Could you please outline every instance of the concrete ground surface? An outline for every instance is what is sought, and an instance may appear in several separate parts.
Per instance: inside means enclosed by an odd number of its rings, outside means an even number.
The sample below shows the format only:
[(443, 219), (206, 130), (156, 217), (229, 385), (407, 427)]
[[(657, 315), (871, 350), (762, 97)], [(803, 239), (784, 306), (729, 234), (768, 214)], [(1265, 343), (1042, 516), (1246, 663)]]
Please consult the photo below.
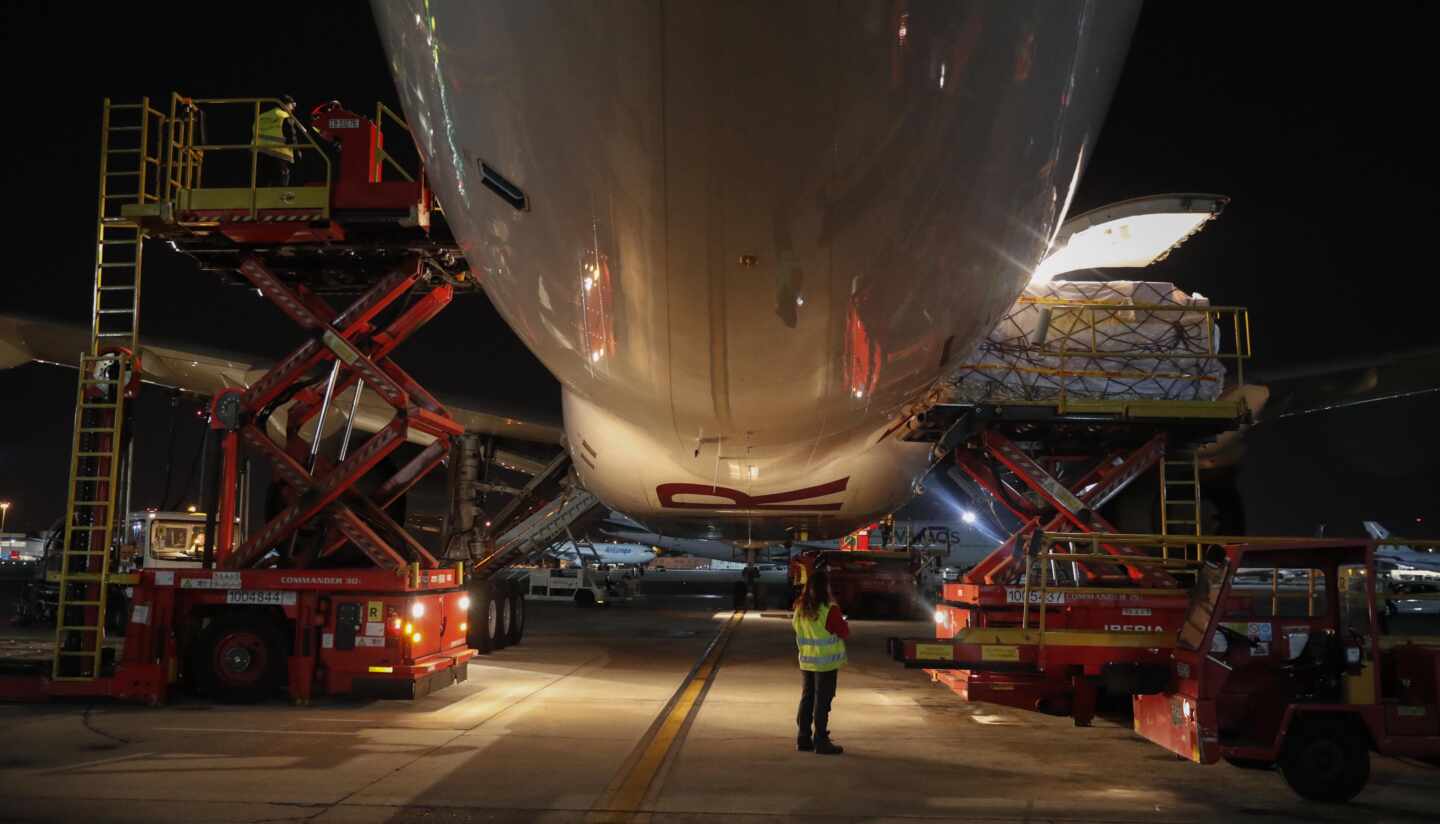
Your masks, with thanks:
[(1376, 756), (1371, 786), (1349, 806), (1321, 806), (1294, 797), (1277, 774), (1186, 763), (1109, 721), (1076, 730), (1071, 721), (959, 701), (952, 693), (885, 659), (884, 637), (928, 631), (925, 623), (857, 622), (831, 725), (847, 754), (832, 758), (794, 751), (793, 716), (799, 685), (788, 619), (751, 611), (735, 624), (719, 650), (710, 647), (731, 617), (725, 598), (649, 599), (647, 603), (587, 611), (560, 604), (533, 605), (525, 642), (473, 662), (469, 681), (417, 701), (324, 702), (296, 708), (279, 701), (251, 707), (215, 706), (188, 699), (157, 710), (115, 705), (0, 706), (0, 821), (368, 822), (552, 821), (755, 822), (806, 820), (831, 822), (912, 820), (1153, 822), (1227, 820), (1434, 821), (1440, 808), (1440, 769)]

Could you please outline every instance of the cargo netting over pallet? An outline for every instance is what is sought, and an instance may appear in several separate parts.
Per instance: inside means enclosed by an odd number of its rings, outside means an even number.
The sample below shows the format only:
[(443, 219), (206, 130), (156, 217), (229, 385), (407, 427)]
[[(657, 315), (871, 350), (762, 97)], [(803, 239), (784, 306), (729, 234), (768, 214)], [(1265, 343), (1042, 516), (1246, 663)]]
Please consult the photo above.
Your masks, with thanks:
[(1226, 386), (1227, 364), (1240, 371), (1249, 352), (1248, 319), (1243, 309), (1211, 306), (1208, 299), (1198, 293), (1188, 294), (1169, 283), (1125, 281), (1101, 282), (1054, 282), (1029, 285), (1018, 301), (950, 377), (947, 398), (951, 402), (1047, 401), (1068, 398), (1111, 400), (1215, 400)]

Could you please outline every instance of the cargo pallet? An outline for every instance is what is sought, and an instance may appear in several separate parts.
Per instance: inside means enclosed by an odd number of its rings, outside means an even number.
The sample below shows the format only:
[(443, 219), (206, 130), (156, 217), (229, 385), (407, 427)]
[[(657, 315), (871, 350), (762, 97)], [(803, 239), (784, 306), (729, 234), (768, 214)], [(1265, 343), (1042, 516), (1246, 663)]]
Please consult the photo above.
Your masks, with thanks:
[[(1242, 308), (1179, 303), (1155, 305), (1045, 298), (1041, 303), (1050, 323), (1073, 331), (1055, 343), (1023, 341), (1025, 367), (977, 363), (972, 369), (1019, 369), (1035, 393), (936, 404), (915, 419), (904, 438), (932, 443), (936, 460), (954, 461), (949, 473), (978, 503), (991, 506), (995, 522), (1017, 524), (1005, 541), (955, 583), (946, 583), (934, 612), (934, 639), (892, 639), (892, 654), (909, 666), (921, 666), (963, 698), (1074, 716), (1078, 724), (1090, 723), (1100, 688), (1123, 689), (1164, 656), (1186, 611), (1186, 590), (1198, 560), (1203, 525), (1234, 514), (1207, 511), (1202, 473), (1209, 470), (1211, 443), (1250, 420), (1244, 391), (1217, 392), (1215, 372), (1200, 362), (1229, 362), (1240, 384), (1250, 354), (1248, 313)], [(1173, 318), (1176, 325), (1189, 320), (1207, 330), (1203, 352), (1176, 345), (1113, 352), (1097, 343), (1098, 331), (1110, 323), (1128, 329), (1138, 317)], [(1070, 386), (1097, 379), (1125, 387), (1144, 381), (1167, 387), (1173, 397), (1140, 398), (1125, 389), (1113, 397), (1076, 397)], [(1154, 491), (1143, 526), (1116, 523), (1108, 511)], [(1217, 330), (1232, 327), (1233, 344), (1222, 352)]]

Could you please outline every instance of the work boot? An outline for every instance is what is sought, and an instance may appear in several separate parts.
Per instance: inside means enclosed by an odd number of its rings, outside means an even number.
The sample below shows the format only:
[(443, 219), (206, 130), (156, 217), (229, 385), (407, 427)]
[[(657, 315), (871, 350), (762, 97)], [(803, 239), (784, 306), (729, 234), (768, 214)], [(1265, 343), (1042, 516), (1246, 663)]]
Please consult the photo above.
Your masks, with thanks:
[(845, 751), (841, 746), (832, 742), (828, 736), (817, 736), (814, 741), (813, 751), (818, 754), (827, 755), (836, 755), (841, 754)]
[(797, 750), (804, 752), (809, 752), (815, 749), (813, 740), (810, 736), (804, 735), (799, 735), (796, 742)]

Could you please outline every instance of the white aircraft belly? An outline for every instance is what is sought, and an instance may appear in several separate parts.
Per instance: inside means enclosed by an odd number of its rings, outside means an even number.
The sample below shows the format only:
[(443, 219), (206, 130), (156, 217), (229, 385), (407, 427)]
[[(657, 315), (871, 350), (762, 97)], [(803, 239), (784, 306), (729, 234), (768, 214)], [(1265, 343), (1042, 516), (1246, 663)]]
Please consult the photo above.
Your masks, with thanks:
[[(817, 3), (574, 3), (557, 0), (416, 0), (374, 5), (398, 85), (448, 219), (499, 312), (564, 385), (567, 434), (583, 479), (606, 503), (643, 521), (710, 536), (747, 537), (808, 525), (824, 534), (844, 532), (901, 504), (926, 464), (924, 448), (879, 438), (1010, 306), (1048, 246), (1098, 130), (1134, 19), (1133, 3), (959, 3), (911, 8), (885, 0)], [(482, 160), (525, 191), (530, 210), (519, 212), (480, 184)]]

